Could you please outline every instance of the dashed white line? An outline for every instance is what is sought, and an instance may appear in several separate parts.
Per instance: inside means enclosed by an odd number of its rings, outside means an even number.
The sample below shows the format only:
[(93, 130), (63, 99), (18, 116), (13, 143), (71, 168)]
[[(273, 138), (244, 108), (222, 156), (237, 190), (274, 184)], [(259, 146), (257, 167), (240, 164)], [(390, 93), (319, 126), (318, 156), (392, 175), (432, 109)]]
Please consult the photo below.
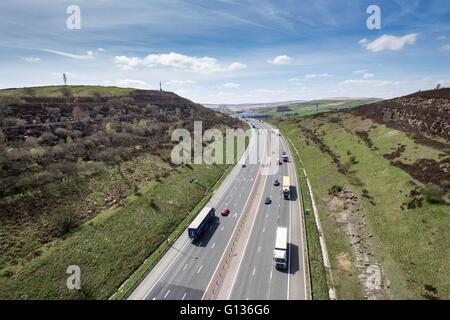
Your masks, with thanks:
[(224, 230), (224, 226), (223, 226), (220, 231), (223, 231)]
[(265, 227), (264, 227), (262, 232), (264, 233), (265, 231)]
[(258, 251), (259, 253), (261, 250), (261, 246), (259, 246)]
[(165, 295), (164, 298), (165, 299), (168, 295), (170, 291), (170, 288)]
[(197, 272), (198, 275), (201, 270), (203, 266), (204, 265), (201, 265)]
[(186, 291), (181, 300), (184, 300), (185, 296), (186, 298), (187, 293)]
[(215, 243), (213, 243), (213, 246), (212, 244), (211, 249), (213, 249), (215, 245)]
[(252, 276), (253, 275), (254, 277), (256, 270), (256, 268), (254, 268)]
[(189, 264), (185, 264), (185, 265), (182, 270), (183, 272), (185, 270), (188, 265)]

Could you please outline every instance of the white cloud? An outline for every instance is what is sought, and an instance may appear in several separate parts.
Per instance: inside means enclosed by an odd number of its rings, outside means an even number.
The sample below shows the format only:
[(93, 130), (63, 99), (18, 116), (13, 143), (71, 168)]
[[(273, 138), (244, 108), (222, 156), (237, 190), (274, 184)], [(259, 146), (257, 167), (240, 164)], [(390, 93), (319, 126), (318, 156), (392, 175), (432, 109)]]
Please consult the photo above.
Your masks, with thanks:
[(361, 39), (358, 43), (363, 45), (368, 43), (368, 40), (366, 38), (362, 38), (364, 39)]
[(246, 65), (241, 63), (235, 62), (231, 64), (230, 64), (227, 69), (230, 71), (234, 71), (244, 69), (247, 67)]
[(292, 58), (286, 55), (280, 55), (282, 56), (278, 56), (272, 60), (268, 60), (269, 63), (277, 65), (288, 64), (292, 61)]
[(102, 52), (106, 50), (102, 48), (101, 48), (96, 49), (100, 52)]
[(392, 81), (372, 80), (346, 80), (341, 82), (340, 81), (339, 85), (362, 85), (381, 86), (394, 85), (398, 85), (401, 83), (398, 81)]
[(441, 50), (450, 50), (450, 45), (445, 45), (441, 47)]
[(364, 73), (363, 78), (366, 79), (373, 78), (374, 76), (374, 74), (372, 73)]
[[(151, 87), (150, 86), (147, 82), (141, 80), (129, 79), (118, 79), (120, 80), (115, 80), (115, 84), (122, 87), (130, 87), (143, 88), (147, 89)], [(112, 83), (109, 81), (104, 81), (107, 83)]]
[(24, 58), (21, 58), (24, 60), (31, 63), (35, 63), (40, 61), (40, 58), (34, 57), (28, 57)]
[(240, 86), (240, 84), (236, 83), (227, 83), (223, 84), (223, 87), (228, 88), (235, 88)]
[(42, 50), (51, 53), (76, 59), (93, 59), (92, 51), (88, 51), (87, 54), (88, 55), (77, 55), (64, 52), (55, 50), (48, 49), (44, 49)]
[(366, 69), (362, 69), (360, 70), (356, 70), (352, 73), (357, 74), (362, 74), (368, 72), (368, 70)]
[(398, 37), (391, 35), (383, 35), (372, 42), (368, 42), (367, 39), (362, 39), (359, 43), (368, 50), (375, 52), (386, 50), (402, 50), (406, 43), (411, 45), (415, 43), (417, 39), (419, 34), (415, 33), (411, 33), (402, 37)]
[(172, 52), (168, 54), (150, 54), (143, 58), (122, 56), (116, 56), (114, 59), (115, 64), (122, 70), (129, 70), (140, 66), (151, 67), (162, 66), (167, 67), (171, 67), (176, 69), (189, 71), (197, 73), (208, 74), (216, 72), (233, 71), (246, 68), (246, 65), (236, 62), (232, 63), (228, 67), (224, 67), (217, 63), (216, 59), (208, 57), (203, 57), (201, 58), (179, 54)]
[(445, 40), (448, 38), (445, 36), (440, 36), (435, 39), (439, 40)]
[(189, 84), (193, 84), (196, 82), (192, 80), (171, 80), (166, 83), (168, 85), (180, 85)]
[(327, 73), (322, 73), (324, 74), (306, 74), (305, 77), (307, 79), (311, 79), (321, 77), (331, 77), (331, 75)]
[(287, 81), (293, 82), (300, 81), (300, 79), (296, 77), (292, 77), (294, 78), (291, 78)]

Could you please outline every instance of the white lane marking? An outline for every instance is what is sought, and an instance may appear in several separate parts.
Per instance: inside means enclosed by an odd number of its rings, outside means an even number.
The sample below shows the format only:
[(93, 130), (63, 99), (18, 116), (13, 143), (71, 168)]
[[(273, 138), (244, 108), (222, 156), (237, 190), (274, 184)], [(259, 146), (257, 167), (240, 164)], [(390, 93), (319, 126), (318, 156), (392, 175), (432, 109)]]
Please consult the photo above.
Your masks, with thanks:
[(224, 230), (224, 226), (223, 226), (220, 231), (223, 231)]
[(213, 246), (212, 244), (211, 249), (213, 249), (215, 245), (215, 243), (213, 243)]
[(198, 275), (201, 270), (203, 266), (204, 265), (201, 265), (197, 272)]
[(181, 252), (183, 252), (184, 248), (191, 242), (189, 241), (188, 240), (185, 244), (175, 257), (170, 263), (168, 267), (165, 270), (158, 280), (157, 280), (144, 297), (143, 300), (147, 297), (156, 285), (163, 277), (170, 268), (175, 261), (177, 259)]
[(156, 296), (152, 299), (152, 300), (156, 300)]
[(256, 270), (256, 268), (254, 268), (252, 276), (253, 275), (254, 277)]
[(261, 250), (261, 246), (259, 246), (258, 251), (259, 253)]
[(165, 299), (168, 295), (171, 290), (169, 289), (165, 295), (164, 298)]
[(272, 279), (272, 277), (273, 271), (271, 271), (270, 275), (270, 279)]
[(265, 217), (268, 218), (268, 214), (267, 213)]
[(188, 265), (189, 264), (185, 264), (185, 265), (182, 270), (183, 272), (185, 270)]
[(262, 232), (264, 233), (265, 231), (265, 227), (264, 227)]
[(181, 300), (184, 300), (187, 294), (187, 293), (186, 291)]

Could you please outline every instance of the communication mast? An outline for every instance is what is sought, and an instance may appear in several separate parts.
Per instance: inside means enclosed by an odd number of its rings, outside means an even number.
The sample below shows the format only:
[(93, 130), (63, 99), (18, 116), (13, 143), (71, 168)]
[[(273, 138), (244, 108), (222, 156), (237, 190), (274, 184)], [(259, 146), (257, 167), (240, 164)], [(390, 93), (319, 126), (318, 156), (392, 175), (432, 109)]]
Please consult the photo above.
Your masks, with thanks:
[(64, 85), (67, 85), (67, 77), (65, 73), (63, 73), (63, 77)]

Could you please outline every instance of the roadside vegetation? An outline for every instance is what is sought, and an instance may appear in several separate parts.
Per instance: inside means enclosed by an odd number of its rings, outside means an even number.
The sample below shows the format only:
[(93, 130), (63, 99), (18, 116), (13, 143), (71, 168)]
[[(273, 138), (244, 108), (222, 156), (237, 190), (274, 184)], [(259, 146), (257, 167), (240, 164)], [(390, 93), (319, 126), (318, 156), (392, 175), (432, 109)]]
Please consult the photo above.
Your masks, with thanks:
[[(281, 130), (298, 149), (311, 182), (317, 204), (331, 263), (334, 283), (339, 299), (360, 299), (369, 297), (407, 299), (448, 299), (450, 295), (448, 284), (449, 257), (448, 252), (449, 203), (448, 169), (448, 151), (418, 143), (411, 135), (375, 122), (369, 118), (344, 111), (303, 118), (297, 117), (277, 121)], [(370, 286), (368, 267), (378, 263), (381, 269), (381, 283), (379, 291)], [(422, 174), (424, 169), (416, 163), (426, 163), (435, 173)]]
[[(171, 93), (153, 91), (113, 89), (98, 87), (59, 87), (59, 97), (37, 97), (55, 87), (20, 89), (27, 91), (34, 91), (34, 95), (2, 96), (6, 90), (0, 91), (0, 111), (3, 115), (0, 134), (1, 193), (0, 226), (0, 299), (108, 299), (123, 281), (172, 233), (203, 196), (204, 189), (188, 182), (195, 176), (203, 186), (212, 186), (226, 169), (228, 165), (173, 165), (170, 160), (170, 152), (174, 144), (170, 140), (170, 133), (177, 128), (185, 128), (192, 131), (193, 119), (202, 121), (203, 130), (214, 127), (222, 131), (243, 126), (240, 122), (202, 107)], [(68, 291), (65, 284), (68, 275), (64, 272), (70, 264), (81, 266), (83, 289), (76, 293)], [(105, 91), (88, 97), (84, 96), (87, 90)], [(78, 93), (83, 92), (83, 96), (73, 97)], [(121, 96), (109, 96), (120, 92)], [(64, 97), (66, 90), (71, 93)], [(7, 122), (3, 119), (16, 119)]]
[(261, 109), (257, 110), (257, 113), (261, 113), (275, 117), (279, 116), (283, 117), (288, 116), (305, 116), (324, 112), (335, 111), (341, 109), (350, 108), (365, 104), (369, 104), (379, 100), (377, 99), (363, 99), (359, 100), (317, 100), (300, 103), (295, 105), (291, 105), (281, 106), (270, 109)]
[(328, 300), (329, 298), (328, 289), (333, 285), (326, 283), (331, 280), (327, 278), (327, 274), (323, 262), (322, 252), (319, 241), (319, 236), (313, 211), (312, 201), (307, 183), (300, 160), (293, 145), (290, 140), (288, 140), (289, 146), (294, 158), (293, 160), (297, 171), (300, 199), (303, 210), (306, 233), (309, 273), (311, 298), (314, 300)]

